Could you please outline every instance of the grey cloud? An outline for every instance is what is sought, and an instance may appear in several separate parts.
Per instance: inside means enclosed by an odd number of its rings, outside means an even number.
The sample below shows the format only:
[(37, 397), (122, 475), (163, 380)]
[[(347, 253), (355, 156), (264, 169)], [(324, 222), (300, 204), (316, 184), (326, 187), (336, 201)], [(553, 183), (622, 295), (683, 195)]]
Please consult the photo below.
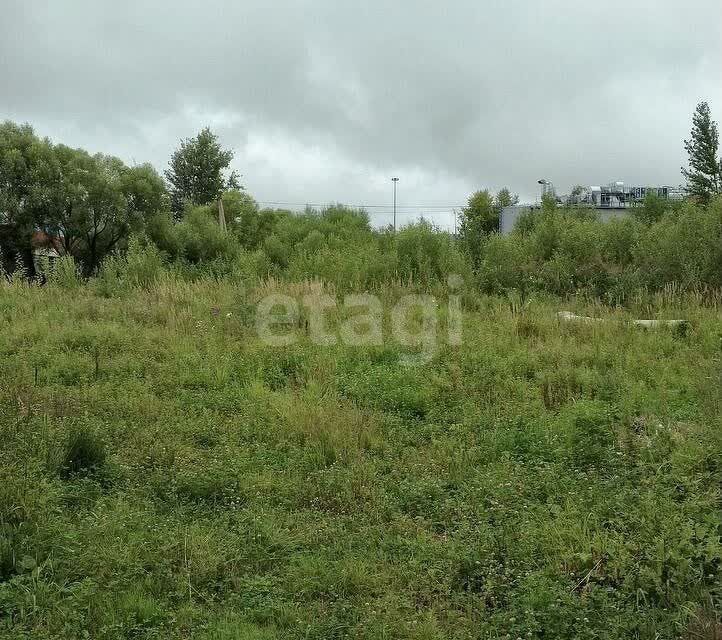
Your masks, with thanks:
[(722, 7), (717, 0), (587, 3), (558, 0), (356, 3), (337, 0), (264, 2), (89, 2), (57, 3), (4, 1), (0, 31), (0, 116), (32, 122), (40, 134), (138, 161), (150, 160), (162, 169), (177, 141), (209, 121), (236, 152), (236, 163), (251, 191), (262, 200), (307, 201), (388, 202), (390, 175), (401, 174), (402, 202), (461, 203), (473, 188), (506, 186), (533, 197), (537, 177), (549, 177), (561, 187), (620, 178), (630, 181), (677, 183), (692, 111), (698, 99), (709, 99), (716, 114), (722, 113), (719, 62), (722, 58)]

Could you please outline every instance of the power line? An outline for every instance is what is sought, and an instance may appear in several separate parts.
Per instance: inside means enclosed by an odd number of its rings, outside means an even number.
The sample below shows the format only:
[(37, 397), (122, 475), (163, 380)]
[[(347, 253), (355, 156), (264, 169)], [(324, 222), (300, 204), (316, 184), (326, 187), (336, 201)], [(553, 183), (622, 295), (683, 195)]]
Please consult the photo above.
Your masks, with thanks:
[[(422, 217), (431, 216), (438, 216), (442, 215), (446, 216), (450, 216), (454, 215), (454, 211), (434, 211), (428, 212), (421, 212), (417, 213), (413, 212), (397, 212), (397, 216), (416, 216), (421, 215)], [(374, 215), (381, 216), (393, 216), (393, 211), (387, 211), (383, 212), (374, 212)]]
[[(414, 205), (397, 205), (397, 209), (413, 209), (436, 210), (447, 211), (456, 208), (462, 208), (466, 206), (465, 204), (422, 205), (424, 204)], [(256, 201), (262, 205), (289, 206), (312, 207), (323, 207), (334, 206), (334, 203), (285, 202), (279, 201)], [(390, 209), (392, 205), (384, 204), (359, 204), (337, 203), (351, 208), (364, 209), (370, 209), (383, 208)]]

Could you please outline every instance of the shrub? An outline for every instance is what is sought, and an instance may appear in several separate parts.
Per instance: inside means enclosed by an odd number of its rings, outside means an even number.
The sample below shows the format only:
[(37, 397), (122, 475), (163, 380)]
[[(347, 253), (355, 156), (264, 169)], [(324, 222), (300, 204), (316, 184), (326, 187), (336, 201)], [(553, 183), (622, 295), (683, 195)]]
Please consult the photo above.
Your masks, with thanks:
[(402, 279), (416, 281), (426, 285), (435, 282), (444, 282), (450, 274), (467, 275), (470, 271), (470, 266), (462, 253), (458, 251), (449, 235), (437, 229), (430, 223), (423, 221), (406, 226), (396, 235), (396, 248), (398, 259), (398, 274)]
[(52, 283), (63, 289), (70, 291), (78, 289), (82, 283), (80, 271), (72, 255), (65, 255), (57, 259), (52, 269), (49, 270), (48, 280)]
[(195, 264), (220, 258), (230, 261), (240, 252), (240, 246), (233, 235), (223, 230), (209, 213), (202, 208), (196, 208), (187, 213), (182, 222), (175, 227), (179, 238), (183, 257), (191, 263)]
[(263, 248), (271, 263), (277, 267), (283, 269), (288, 266), (290, 255), (290, 249), (278, 236), (274, 234), (265, 239), (263, 244)]
[(643, 282), (651, 288), (658, 289), (671, 282), (676, 282), (683, 288), (695, 288), (703, 285), (722, 286), (722, 272), (719, 268), (722, 264), (722, 206), (719, 201), (706, 209), (689, 205), (685, 206), (679, 213), (669, 212), (657, 223), (650, 226), (640, 239), (633, 251), (633, 256)]
[(297, 252), (311, 254), (318, 252), (326, 243), (326, 237), (319, 231), (314, 228), (296, 248)]
[(134, 237), (131, 240), (125, 261), (125, 278), (131, 285), (143, 288), (148, 288), (156, 282), (163, 271), (163, 260), (158, 250), (154, 245), (143, 242), (142, 238)]
[(602, 223), (594, 211), (582, 209), (536, 211), (527, 215), (508, 236), (492, 235), (483, 245), (478, 270), (478, 278), (483, 291), (495, 294), (512, 288), (524, 292), (530, 289), (547, 291), (556, 295), (566, 296), (582, 292), (617, 304), (626, 301), (641, 288), (658, 290), (674, 282), (683, 290), (722, 286), (722, 200), (718, 200), (705, 207), (689, 204), (667, 203), (665, 214), (658, 218), (656, 213), (658, 204), (651, 202), (644, 204), (654, 210), (638, 213), (636, 208), (631, 216)]
[(645, 197), (643, 204), (633, 210), (633, 214), (634, 218), (645, 224), (652, 224), (658, 222), (664, 216), (666, 212), (677, 209), (677, 203), (668, 200), (656, 194), (649, 192)]
[(397, 255), (391, 251), (383, 251), (374, 243), (369, 242), (355, 245), (345, 245), (338, 239), (338, 246), (323, 245), (318, 251), (311, 253), (306, 252), (294, 254), (286, 272), (290, 279), (299, 281), (317, 278), (332, 285), (339, 294), (351, 290), (359, 291), (376, 287), (391, 281), (397, 273)]
[(179, 258), (183, 252), (182, 243), (173, 221), (169, 212), (167, 213), (159, 213), (150, 217), (146, 223), (145, 231), (148, 237), (158, 248), (161, 252), (174, 259)]
[(267, 255), (261, 250), (249, 251), (244, 250), (237, 255), (229, 266), (228, 279), (237, 283), (250, 283), (265, 279), (271, 274), (272, 266)]
[(106, 258), (103, 262), (97, 277), (94, 281), (95, 288), (98, 294), (106, 298), (110, 298), (119, 295), (127, 289), (126, 282), (124, 278), (125, 272), (125, 258), (119, 254), (115, 254)]
[(482, 290), (487, 293), (500, 293), (510, 289), (516, 289), (523, 292), (532, 287), (534, 275), (537, 271), (537, 266), (533, 262), (528, 241), (525, 237), (518, 234), (504, 236), (497, 234), (492, 234), (484, 244), (478, 274), (479, 282)]

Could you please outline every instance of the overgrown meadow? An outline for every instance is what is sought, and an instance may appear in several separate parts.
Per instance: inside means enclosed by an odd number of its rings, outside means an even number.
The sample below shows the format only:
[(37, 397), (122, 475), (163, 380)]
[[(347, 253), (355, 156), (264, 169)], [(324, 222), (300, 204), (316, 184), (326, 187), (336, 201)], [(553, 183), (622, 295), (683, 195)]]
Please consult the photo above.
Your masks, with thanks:
[[(255, 327), (255, 305), (271, 292), (297, 297), (320, 289), (332, 297), (342, 294), (333, 285), (305, 279), (182, 277), (170, 270), (145, 278), (153, 253), (109, 264), (100, 278), (83, 283), (62, 264), (54, 280), (42, 287), (16, 279), (0, 285), (0, 638), (156, 638), (238, 639), (717, 638), (721, 566), (720, 297), (674, 291), (628, 298), (625, 309), (607, 307), (581, 296), (562, 302), (544, 295), (487, 297), (471, 286), (463, 292), (463, 344), (450, 346), (444, 338), (449, 290), (442, 284), (393, 281), (378, 290), (386, 310), (410, 290), (433, 294), (439, 302), (438, 346), (428, 359), (414, 359), (386, 333), (382, 346), (317, 345), (311, 340), (303, 318), (280, 329), (297, 338), (287, 347), (271, 347), (259, 340)], [(645, 331), (626, 322), (641, 317), (687, 319), (689, 329)], [(608, 322), (564, 323), (555, 314), (563, 309), (603, 318)]]

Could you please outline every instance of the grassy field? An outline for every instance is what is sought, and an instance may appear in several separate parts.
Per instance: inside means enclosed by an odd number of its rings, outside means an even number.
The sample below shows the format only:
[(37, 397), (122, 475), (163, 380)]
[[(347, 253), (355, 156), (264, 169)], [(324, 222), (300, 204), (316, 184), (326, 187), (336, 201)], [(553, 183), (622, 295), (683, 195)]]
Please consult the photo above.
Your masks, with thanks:
[[(408, 360), (391, 339), (380, 347), (318, 346), (299, 327), (297, 343), (286, 347), (265, 347), (254, 334), (253, 303), (271, 289), (300, 295), (305, 285), (264, 284), (259, 292), (213, 281), (189, 283), (163, 279), (156, 284), (107, 299), (92, 284), (71, 289), (0, 284), (0, 638), (25, 638), (372, 639), (511, 638), (716, 638), (722, 567), (720, 368), (722, 329), (718, 308), (695, 301), (658, 300), (628, 312), (542, 299), (521, 306), (500, 298), (465, 297), (463, 345), (441, 345), (430, 362)], [(631, 328), (623, 320), (642, 316), (690, 319), (687, 334)], [(562, 309), (604, 316), (610, 323), (559, 324), (554, 313)], [(388, 289), (386, 302), (400, 292)]]

